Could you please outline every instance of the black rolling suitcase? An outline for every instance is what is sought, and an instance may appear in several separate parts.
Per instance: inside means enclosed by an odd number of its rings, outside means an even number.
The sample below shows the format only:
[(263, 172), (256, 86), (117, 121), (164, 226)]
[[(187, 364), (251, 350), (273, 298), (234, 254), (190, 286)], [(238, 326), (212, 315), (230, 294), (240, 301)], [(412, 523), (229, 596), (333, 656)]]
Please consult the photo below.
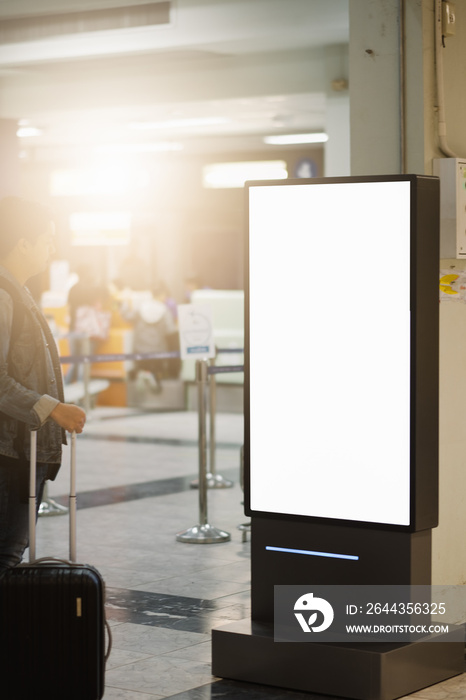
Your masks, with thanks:
[(31, 432), (31, 476), (29, 505), (30, 537), (29, 562), (10, 570), (0, 578), (0, 697), (4, 700), (43, 698), (50, 700), (99, 700), (104, 695), (105, 641), (104, 583), (99, 572), (92, 566), (76, 563), (76, 499), (75, 480), (76, 458), (76, 434), (71, 435), (70, 544), (70, 561), (50, 559), (35, 559), (35, 537), (36, 481), (35, 477), (36, 433)]

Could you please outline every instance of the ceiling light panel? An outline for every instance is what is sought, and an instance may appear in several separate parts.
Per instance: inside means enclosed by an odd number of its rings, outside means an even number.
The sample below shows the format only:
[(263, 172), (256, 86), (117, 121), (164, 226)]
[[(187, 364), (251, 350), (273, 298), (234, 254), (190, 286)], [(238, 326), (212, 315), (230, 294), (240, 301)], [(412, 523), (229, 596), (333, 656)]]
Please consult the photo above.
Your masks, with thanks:
[(322, 131), (317, 133), (286, 134), (268, 136), (264, 137), (264, 143), (271, 145), (290, 145), (301, 144), (324, 143), (328, 141), (328, 135)]
[(25, 138), (39, 136), (42, 134), (42, 130), (36, 127), (30, 126), (20, 126), (15, 134), (20, 138)]

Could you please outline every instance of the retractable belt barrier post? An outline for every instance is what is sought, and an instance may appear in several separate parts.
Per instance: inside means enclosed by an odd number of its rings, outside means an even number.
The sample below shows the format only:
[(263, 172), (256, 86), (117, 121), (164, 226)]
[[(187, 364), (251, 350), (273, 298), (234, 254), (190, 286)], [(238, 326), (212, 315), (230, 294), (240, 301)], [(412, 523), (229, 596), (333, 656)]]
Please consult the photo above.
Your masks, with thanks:
[(207, 472), (206, 415), (206, 389), (208, 373), (208, 362), (205, 358), (201, 360), (196, 360), (196, 379), (198, 388), (199, 462), (199, 524), (177, 534), (176, 538), (179, 542), (206, 544), (212, 543), (225, 542), (230, 540), (230, 534), (224, 531), (218, 529), (208, 523), (207, 510)]
[[(91, 409), (90, 382), (91, 376), (91, 366), (90, 362), (84, 362), (83, 367), (84, 396), (84, 409), (88, 414)], [(83, 337), (83, 349), (85, 355), (90, 356), (91, 346), (91, 342), (89, 337)]]
[[(210, 379), (209, 384), (209, 463), (208, 488), (231, 488), (235, 483), (216, 473), (216, 385), (216, 379), (214, 373), (209, 372)], [(210, 360), (211, 365), (210, 370), (215, 367), (216, 357)]]
[[(237, 525), (237, 529), (242, 533), (242, 541), (244, 544), (247, 540), (247, 534), (251, 532), (251, 521)], [(244, 492), (244, 444), (240, 450), (240, 483), (242, 491)]]
[[(210, 367), (208, 368), (209, 380), (209, 471), (207, 474), (207, 488), (231, 488), (234, 484), (234, 482), (216, 473), (216, 466), (215, 462), (216, 458), (216, 384), (215, 374), (212, 373), (212, 367), (215, 367), (215, 358), (210, 358)], [(198, 488), (199, 482), (196, 480), (190, 483), (191, 488)]]

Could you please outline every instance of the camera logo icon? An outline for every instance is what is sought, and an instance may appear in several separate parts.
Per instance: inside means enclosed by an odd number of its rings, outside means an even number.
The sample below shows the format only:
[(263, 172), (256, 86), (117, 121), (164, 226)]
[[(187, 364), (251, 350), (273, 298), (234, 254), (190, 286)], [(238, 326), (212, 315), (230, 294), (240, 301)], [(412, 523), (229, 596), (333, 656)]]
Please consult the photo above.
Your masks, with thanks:
[[(321, 632), (329, 628), (333, 621), (334, 617), (334, 612), (332, 607), (328, 601), (322, 598), (314, 597), (313, 593), (307, 593), (299, 597), (294, 606), (295, 616), (304, 632)], [(323, 616), (323, 622), (315, 627), (319, 611)], [(307, 614), (307, 620), (303, 613)]]

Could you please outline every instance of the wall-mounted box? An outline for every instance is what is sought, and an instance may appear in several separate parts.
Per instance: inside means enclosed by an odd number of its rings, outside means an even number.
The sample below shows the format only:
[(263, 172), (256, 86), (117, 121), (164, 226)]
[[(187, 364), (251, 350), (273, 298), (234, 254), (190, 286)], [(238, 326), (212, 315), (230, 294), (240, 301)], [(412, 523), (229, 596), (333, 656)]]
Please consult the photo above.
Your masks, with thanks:
[(466, 160), (454, 158), (433, 159), (433, 175), (440, 177), (440, 259), (455, 258), (459, 259), (466, 258)]

